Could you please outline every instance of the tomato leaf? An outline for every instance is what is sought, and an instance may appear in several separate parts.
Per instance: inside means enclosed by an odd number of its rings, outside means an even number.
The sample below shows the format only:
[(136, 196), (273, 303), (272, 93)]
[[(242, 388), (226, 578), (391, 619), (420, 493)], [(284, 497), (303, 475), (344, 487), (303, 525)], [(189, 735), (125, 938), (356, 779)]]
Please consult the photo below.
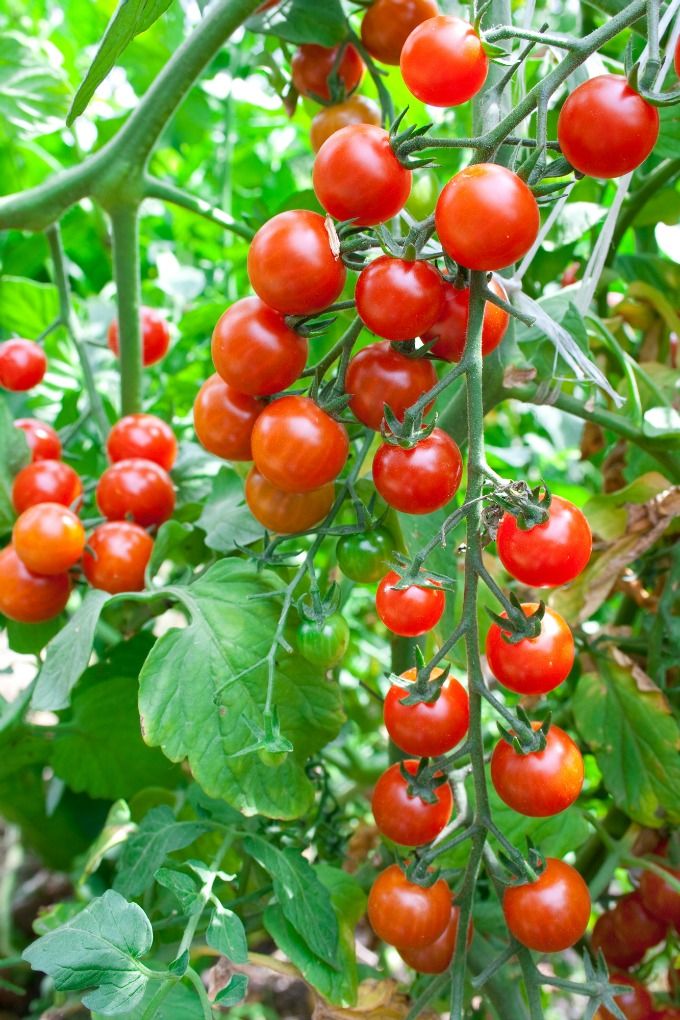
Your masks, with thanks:
[(275, 36), (281, 39), (297, 44), (316, 43), (325, 46), (332, 46), (342, 41), (347, 35), (347, 22), (339, 0), (324, 0), (323, 4), (315, 0), (282, 0), (277, 6), (248, 21), (248, 26), (253, 31)]
[(0, 534), (9, 531), (14, 523), (15, 515), (11, 498), (12, 482), (15, 474), (30, 461), (30, 454), (27, 441), (24, 434), (21, 430), (14, 427), (12, 416), (4, 399), (0, 399)]
[(11, 333), (31, 339), (36, 337), (56, 320), (59, 310), (57, 289), (51, 284), (39, 283), (18, 277), (6, 276), (0, 280), (0, 327)]
[(263, 538), (263, 528), (253, 517), (245, 502), (242, 481), (235, 471), (227, 467), (222, 467), (214, 480), (210, 497), (205, 503), (196, 525), (206, 531), (206, 543), (208, 547), (222, 553), (233, 552), (237, 546), (245, 546)]
[(190, 821), (177, 821), (168, 805), (159, 805), (149, 811), (142, 821), (137, 830), (126, 843), (118, 865), (118, 872), (114, 885), (115, 889), (126, 897), (137, 896), (150, 885), (156, 872), (161, 866), (169, 853), (186, 847), (192, 843), (210, 827), (206, 823)]
[(245, 930), (242, 922), (238, 915), (217, 902), (211, 915), (206, 934), (206, 941), (209, 946), (216, 949), (225, 957), (235, 963), (239, 964), (248, 963), (248, 948)]

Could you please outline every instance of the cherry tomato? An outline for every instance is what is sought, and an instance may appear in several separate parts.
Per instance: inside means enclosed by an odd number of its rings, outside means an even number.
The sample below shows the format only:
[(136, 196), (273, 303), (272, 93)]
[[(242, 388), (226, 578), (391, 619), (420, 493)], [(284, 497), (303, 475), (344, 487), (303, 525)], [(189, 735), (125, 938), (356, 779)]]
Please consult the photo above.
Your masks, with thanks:
[(332, 252), (330, 238), (323, 215), (307, 210), (291, 210), (276, 215), (257, 231), (250, 246), (247, 265), (250, 282), (257, 295), (269, 306), (284, 314), (307, 315), (320, 312), (334, 302), (342, 291), (346, 277), (346, 271), (341, 259)]
[[(483, 163), (469, 166), (454, 176), (442, 190), (435, 211), (435, 226), (444, 250), (454, 261), (472, 270), (494, 271), (507, 267), (525, 255), (535, 240), (540, 226), (540, 215), (536, 201), (530, 189), (516, 174), (501, 165)], [(488, 229), (481, 228), (488, 223)]]
[(411, 358), (395, 350), (388, 341), (370, 344), (359, 351), (350, 361), (345, 380), (345, 392), (352, 396), (349, 405), (358, 421), (379, 432), (383, 418), (383, 408), (386, 403), (399, 420), (403, 420), (404, 412), (436, 384), (437, 378), (433, 363), (423, 358)]
[(424, 587), (414, 584), (402, 589), (393, 588), (394, 584), (399, 581), (399, 575), (391, 570), (380, 582), (376, 595), (376, 606), (379, 617), (389, 630), (404, 637), (416, 637), (433, 629), (440, 620), (445, 608), (445, 593), (438, 587)]
[(400, 950), (416, 948), (432, 944), (444, 931), (450, 920), (452, 902), (450, 889), (443, 879), (439, 878), (434, 884), (426, 888), (409, 881), (399, 866), (394, 863), (379, 874), (373, 884), (368, 897), (368, 916), (372, 927), (377, 936), (387, 943), (397, 946)]
[(16, 554), (32, 573), (51, 576), (65, 573), (81, 558), (85, 544), (85, 531), (79, 518), (69, 509), (58, 503), (42, 503), (28, 508), (20, 515), (13, 528), (12, 541)]
[(402, 49), (407, 39), (414, 29), (423, 22), (434, 17), (439, 13), (436, 0), (375, 0), (367, 10), (364, 16), (361, 27), (361, 37), (364, 47), (374, 59), (389, 65), (399, 65)]
[[(539, 635), (535, 638), (525, 638), (514, 644), (509, 643), (503, 636), (505, 632), (494, 622), (488, 630), (486, 642), (486, 655), (489, 668), (498, 681), (507, 688), (523, 695), (540, 695), (551, 691), (566, 679), (573, 666), (575, 651), (572, 633), (565, 621), (556, 611), (546, 607)], [(521, 607), (527, 617), (538, 609), (538, 603), (524, 603)]]
[(667, 1006), (652, 1014), (652, 1020), (680, 1020), (680, 1007)]
[(575, 869), (559, 859), (547, 857), (546, 867), (536, 881), (506, 888), (503, 897), (503, 910), (508, 928), (518, 941), (529, 948), (543, 953), (560, 952), (574, 945), (585, 934), (590, 914), (591, 903), (587, 885)]
[(217, 371), (227, 384), (239, 392), (255, 396), (271, 395), (286, 389), (302, 374), (307, 358), (308, 346), (306, 338), (287, 326), (283, 315), (269, 307), (256, 297), (247, 297), (238, 301), (225, 311), (218, 321), (212, 336), (212, 358)]
[(145, 573), (153, 548), (153, 540), (139, 525), (126, 521), (108, 521), (98, 526), (89, 537), (82, 563), (85, 576), (92, 587), (113, 593), (142, 591), (145, 586)]
[[(492, 754), (490, 768), (493, 786), (504, 803), (520, 814), (530, 817), (546, 817), (560, 813), (576, 801), (582, 789), (584, 778), (583, 758), (577, 746), (568, 734), (554, 724), (548, 731), (545, 750), (524, 754), (519, 753), (504, 739), (499, 740)], [(531, 724), (536, 731), (541, 724), (536, 722)]]
[(414, 219), (420, 221), (431, 215), (434, 211), (440, 190), (439, 182), (435, 173), (422, 167), (413, 179), (411, 192), (407, 201), (405, 207)]
[(132, 458), (116, 462), (104, 471), (96, 487), (96, 499), (98, 507), (103, 516), (110, 520), (123, 520), (129, 517), (143, 527), (161, 524), (172, 515), (175, 503), (175, 492), (171, 478), (164, 469), (154, 462), (140, 458)]
[(607, 911), (598, 918), (594, 926), (591, 937), (591, 943), (592, 949), (595, 954), (600, 950), (609, 966), (625, 968), (635, 965), (643, 959), (645, 951), (636, 944), (631, 943), (625, 938), (621, 938), (614, 919), (613, 912)]
[[(149, 366), (161, 360), (165, 355), (168, 349), (170, 341), (170, 332), (165, 318), (155, 309), (145, 306), (140, 307), (140, 325), (142, 337), (142, 358), (144, 366)], [(115, 355), (119, 355), (119, 327), (118, 322), (115, 318), (111, 323), (108, 330), (108, 346)]]
[(52, 502), (77, 509), (81, 502), (82, 490), (82, 483), (75, 471), (68, 465), (59, 460), (46, 459), (31, 463), (18, 472), (14, 480), (12, 490), (12, 499), (15, 510), (19, 514), (35, 504)]
[(205, 381), (195, 399), (193, 409), (194, 427), (197, 437), (205, 449), (219, 457), (234, 461), (252, 460), (251, 437), (255, 421), (266, 405), (263, 401), (238, 392), (224, 382), (219, 375), (214, 374)]
[(453, 795), (449, 783), (442, 783), (433, 790), (435, 802), (429, 803), (418, 795), (410, 796), (408, 792), (409, 784), (400, 771), (402, 765), (410, 775), (415, 776), (419, 763), (415, 758), (390, 766), (381, 776), (375, 786), (372, 799), (372, 809), (376, 824), (383, 836), (402, 846), (419, 846), (435, 839), (449, 822), (453, 808)]
[(41, 347), (33, 341), (18, 338), (7, 340), (0, 344), (0, 385), (11, 392), (23, 392), (31, 389), (40, 383), (44, 377), (47, 365), (47, 359)]
[(341, 83), (345, 93), (350, 93), (360, 84), (365, 69), (364, 64), (357, 50), (351, 45), (346, 45), (336, 68), (339, 47), (328, 48), (317, 44), (306, 44), (299, 47), (293, 56), (291, 64), (293, 84), (300, 95), (327, 101), (331, 99), (331, 92), (329, 78), (335, 72)]
[(177, 457), (177, 441), (171, 428), (165, 421), (151, 414), (138, 413), (124, 416), (112, 427), (107, 440), (107, 450), (110, 460), (114, 462), (130, 458), (142, 458), (153, 461), (169, 472)]
[(638, 167), (650, 154), (657, 140), (659, 131), (659, 111), (634, 91), (624, 76), (606, 74), (592, 78), (578, 86), (568, 97), (560, 111), (557, 130), (558, 139), (564, 156), (576, 170), (589, 176), (608, 179), (623, 176)]
[(668, 923), (659, 919), (646, 909), (640, 891), (637, 890), (620, 898), (612, 912), (616, 932), (620, 941), (638, 948), (641, 952), (640, 960), (647, 950), (657, 945), (665, 939), (668, 927)]
[(328, 515), (334, 500), (334, 486), (331, 481), (314, 490), (302, 493), (291, 493), (282, 490), (273, 485), (260, 473), (256, 467), (252, 467), (246, 479), (245, 488), (246, 501), (253, 516), (266, 528), (271, 531), (284, 534), (306, 531), (322, 521)]
[[(648, 870), (644, 870), (640, 880), (640, 892), (643, 904), (648, 911), (656, 917), (680, 929), (680, 894), (675, 890), (658, 875)], [(680, 869), (669, 866), (663, 866), (667, 872), (680, 881)], [(662, 846), (655, 853), (660, 856), (666, 856), (666, 847)]]
[(325, 619), (321, 627), (313, 621), (303, 620), (297, 631), (297, 645), (302, 656), (314, 665), (318, 666), (323, 669), (328, 669), (338, 664), (344, 656), (348, 648), (350, 636), (349, 628), (343, 616), (339, 613), (335, 613)]
[[(651, 1020), (653, 1012), (653, 1005), (651, 996), (645, 986), (627, 974), (615, 973), (609, 975), (610, 984), (631, 986), (629, 991), (613, 997), (615, 1002), (628, 1020)], [(603, 1006), (600, 1007), (603, 1020), (614, 1020), (614, 1015)]]
[[(395, 684), (390, 687), (384, 702), (384, 723), (390, 738), (402, 750), (409, 754), (425, 757), (435, 757), (446, 753), (460, 743), (469, 729), (469, 699), (465, 689), (454, 677), (449, 676), (442, 686), (437, 701), (404, 705), (403, 700), (408, 697), (409, 691)], [(416, 669), (412, 668), (401, 674), (402, 678), (414, 682), (417, 677)], [(435, 680), (443, 671), (435, 667), (430, 676)]]
[(497, 549), (499, 558), (508, 573), (523, 584), (533, 587), (552, 587), (569, 583), (581, 573), (589, 561), (592, 548), (592, 534), (585, 516), (573, 503), (553, 495), (548, 512), (549, 516), (547, 521), (528, 530), (521, 530), (514, 516), (506, 513), (502, 519), (497, 535)]
[[(442, 973), (448, 969), (453, 958), (459, 923), (460, 909), (457, 905), (453, 904), (451, 910), (451, 916), (448, 924), (442, 935), (431, 944), (413, 949), (403, 949), (399, 951), (401, 956), (405, 963), (420, 973), (435, 974)], [(471, 921), (468, 927), (467, 945), (471, 944), (473, 932)]]
[(365, 124), (355, 124), (343, 128), (335, 133), (324, 143), (316, 157), (313, 169), (313, 184), (318, 200), (331, 216), (341, 221), (352, 220), (354, 226), (369, 226), (384, 222), (399, 213), (410, 194), (412, 172), (400, 164), (392, 150), (388, 132), (379, 127)]
[(394, 541), (389, 531), (382, 527), (377, 527), (369, 531), (342, 536), (338, 541), (336, 548), (336, 555), (339, 567), (348, 579), (361, 583), (372, 583), (378, 581), (385, 573), (394, 549)]
[(58, 434), (52, 426), (31, 418), (23, 418), (14, 420), (14, 426), (24, 432), (31, 454), (32, 462), (49, 459), (60, 460), (62, 448)]
[(10, 545), (0, 552), (0, 613), (12, 620), (23, 623), (39, 623), (50, 619), (62, 612), (67, 604), (70, 592), (70, 579), (68, 574), (64, 573), (51, 576), (37, 575), (28, 570), (16, 553), (14, 547)]
[(453, 439), (441, 429), (435, 428), (429, 436), (419, 441), (414, 447), (407, 449), (385, 442), (374, 455), (372, 472), (376, 489), (389, 505), (402, 512), (412, 514), (428, 514), (440, 509), (452, 499), (459, 487), (462, 475), (462, 459), (459, 448)]
[[(459, 289), (448, 283), (444, 290), (444, 302), (443, 311), (438, 319), (421, 338), (427, 342), (437, 338), (430, 350), (436, 356), (450, 362), (459, 362), (464, 352), (468, 326), (470, 293), (469, 288)], [(508, 326), (509, 314), (487, 300), (484, 309), (482, 331), (482, 353), (485, 357), (500, 344)], [(488, 286), (502, 299), (507, 300), (507, 295), (501, 284), (493, 277)]]
[(357, 312), (366, 326), (377, 335), (392, 341), (402, 341), (420, 336), (432, 326), (442, 311), (444, 298), (444, 284), (437, 270), (427, 261), (410, 261), (389, 256), (381, 256), (373, 261), (361, 272), (357, 281), (355, 295)]
[(312, 121), (310, 131), (310, 138), (313, 150), (316, 153), (330, 136), (342, 128), (352, 124), (371, 124), (379, 127), (381, 123), (381, 111), (373, 101), (362, 95), (355, 94), (342, 102), (331, 106), (324, 107), (317, 112)]
[(404, 82), (411, 93), (426, 104), (439, 107), (455, 106), (466, 102), (479, 92), (485, 82), (488, 71), (488, 59), (478, 35), (469, 23), (457, 17), (443, 15), (426, 20), (410, 34), (403, 47), (400, 62)]
[(345, 428), (318, 407), (311, 398), (300, 396), (286, 396), (270, 404), (257, 419), (252, 434), (253, 457), (258, 470), (275, 486), (287, 492), (303, 493), (318, 488), (335, 479), (342, 469), (348, 456), (349, 444)]

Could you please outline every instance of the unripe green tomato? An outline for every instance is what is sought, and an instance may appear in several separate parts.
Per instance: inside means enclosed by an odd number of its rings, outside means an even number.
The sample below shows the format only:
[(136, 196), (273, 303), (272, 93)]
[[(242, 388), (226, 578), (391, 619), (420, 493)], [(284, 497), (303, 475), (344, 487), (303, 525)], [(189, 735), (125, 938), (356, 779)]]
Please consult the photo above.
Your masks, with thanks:
[(284, 763), (288, 756), (288, 751), (271, 751), (261, 747), (257, 752), (258, 757), (262, 763), (271, 768), (278, 768)]
[(394, 540), (387, 528), (379, 527), (370, 531), (342, 536), (338, 541), (336, 551), (338, 565), (347, 578), (360, 583), (370, 583), (380, 580), (388, 570), (389, 561), (394, 551)]
[(406, 210), (417, 220), (422, 220), (428, 217), (434, 210), (441, 190), (436, 175), (431, 171), (423, 170), (415, 173), (410, 195), (406, 202)]
[(328, 669), (341, 661), (348, 647), (350, 634), (348, 625), (343, 617), (339, 613), (335, 613), (325, 619), (320, 627), (315, 621), (303, 620), (297, 631), (297, 640), (298, 648), (303, 657), (311, 663), (324, 669)]

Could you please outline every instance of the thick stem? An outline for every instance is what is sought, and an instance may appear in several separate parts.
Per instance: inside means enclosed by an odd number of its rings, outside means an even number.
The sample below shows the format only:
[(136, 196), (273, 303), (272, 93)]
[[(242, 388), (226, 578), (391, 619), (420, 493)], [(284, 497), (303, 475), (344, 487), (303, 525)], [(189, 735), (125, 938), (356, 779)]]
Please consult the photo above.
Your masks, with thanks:
[(221, 209), (213, 206), (205, 200), (163, 181), (149, 176), (145, 178), (144, 196), (148, 198), (156, 198), (183, 208), (200, 216), (222, 227), (247, 241), (253, 240), (254, 230), (246, 225), (235, 220), (227, 213)]
[(114, 265), (114, 277), (116, 282), (119, 337), (121, 415), (137, 413), (142, 410), (142, 343), (140, 321), (140, 260), (139, 251), (138, 206), (124, 204), (112, 213), (112, 222)]

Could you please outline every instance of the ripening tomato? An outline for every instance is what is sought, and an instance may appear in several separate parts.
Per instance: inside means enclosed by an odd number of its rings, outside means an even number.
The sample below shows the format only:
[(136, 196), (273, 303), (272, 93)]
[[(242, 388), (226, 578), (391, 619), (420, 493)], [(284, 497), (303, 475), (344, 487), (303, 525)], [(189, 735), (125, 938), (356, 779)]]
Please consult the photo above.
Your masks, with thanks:
[(437, 16), (439, 12), (436, 0), (374, 0), (364, 15), (361, 27), (361, 37), (364, 47), (374, 59), (389, 65), (399, 65), (402, 49), (408, 37), (422, 22)]
[[(384, 723), (391, 740), (406, 753), (423, 757), (434, 757), (445, 754), (459, 744), (469, 729), (469, 699), (465, 689), (454, 677), (449, 676), (440, 689), (438, 698), (432, 702), (421, 702), (411, 705), (404, 705), (403, 700), (408, 697), (409, 691), (395, 684), (390, 687), (384, 702)], [(417, 679), (417, 668), (412, 668), (401, 674), (403, 679), (413, 682)], [(431, 679), (435, 679), (444, 672), (436, 667), (431, 674)]]
[(62, 448), (58, 434), (52, 426), (33, 418), (23, 418), (14, 420), (14, 426), (24, 432), (31, 454), (32, 462), (49, 459), (60, 460)]
[[(432, 974), (440, 974), (447, 970), (453, 958), (459, 925), (460, 909), (457, 905), (453, 904), (451, 910), (451, 917), (445, 930), (434, 942), (428, 945), (413, 949), (399, 949), (400, 955), (406, 964), (421, 973)], [(467, 946), (471, 944), (473, 932), (471, 920), (468, 926)]]
[[(574, 640), (570, 629), (562, 617), (555, 611), (546, 607), (539, 635), (534, 638), (525, 638), (513, 645), (503, 637), (505, 632), (494, 622), (488, 630), (486, 642), (486, 655), (489, 668), (498, 681), (507, 688), (523, 695), (540, 695), (551, 691), (567, 678), (573, 665), (575, 654)], [(521, 608), (528, 617), (538, 609), (538, 603), (524, 603)]]
[(300, 95), (319, 100), (329, 101), (332, 97), (329, 79), (335, 71), (345, 93), (350, 93), (360, 84), (365, 69), (364, 64), (357, 50), (351, 45), (346, 45), (338, 63), (338, 47), (329, 48), (316, 44), (304, 44), (297, 49), (291, 61), (292, 80), (295, 87)]
[(169, 472), (177, 457), (177, 441), (171, 428), (165, 421), (151, 414), (137, 413), (124, 416), (112, 428), (107, 439), (107, 450), (110, 460), (114, 462), (130, 458), (141, 458), (153, 461)]
[(0, 552), (0, 613), (12, 620), (22, 623), (39, 623), (50, 619), (62, 612), (67, 604), (71, 588), (69, 575), (65, 573), (49, 576), (34, 574), (26, 567), (18, 556), (14, 547), (10, 545)]
[[(401, 766), (412, 776), (416, 775), (419, 764), (418, 759), (408, 759), (392, 765), (382, 774), (375, 786), (372, 799), (372, 809), (376, 824), (382, 835), (400, 845), (414, 847), (428, 843), (435, 839), (449, 822), (453, 808), (453, 794), (447, 781), (433, 789), (434, 803), (429, 803), (417, 795), (409, 795), (409, 782), (401, 773)], [(443, 773), (438, 773), (437, 778), (441, 777)]]
[[(680, 930), (680, 894), (675, 890), (658, 875), (648, 870), (643, 870), (640, 882), (640, 892), (645, 908), (656, 917), (674, 926)], [(675, 878), (680, 880), (680, 868), (668, 866), (662, 866)], [(667, 849), (665, 845), (655, 851), (657, 855), (666, 857)]]
[[(548, 817), (562, 812), (577, 800), (582, 788), (584, 779), (584, 766), (581, 752), (569, 735), (553, 724), (548, 731), (545, 749), (527, 754), (518, 753), (505, 739), (499, 740), (492, 754), (490, 768), (492, 783), (501, 800), (515, 811), (529, 817)], [(541, 723), (533, 722), (533, 729), (538, 730)]]
[(390, 571), (380, 582), (376, 595), (376, 606), (379, 617), (389, 630), (404, 637), (417, 637), (433, 629), (440, 620), (445, 608), (445, 594), (435, 581), (429, 582), (435, 587), (428, 587), (412, 584), (400, 590), (392, 586), (401, 579), (396, 572)]
[(387, 442), (380, 446), (374, 457), (372, 472), (376, 489), (389, 505), (402, 512), (412, 514), (428, 514), (440, 509), (452, 499), (459, 487), (462, 476), (462, 459), (459, 448), (453, 439), (441, 429), (435, 428), (431, 434), (408, 450)]
[(605, 74), (588, 80), (580, 85), (569, 95), (560, 112), (557, 130), (558, 139), (564, 156), (575, 169), (588, 176), (607, 179), (623, 176), (638, 167), (650, 154), (657, 140), (659, 131), (659, 111), (633, 90), (624, 76)]
[(356, 286), (355, 295), (357, 312), (366, 326), (377, 335), (391, 341), (403, 341), (420, 336), (432, 326), (442, 312), (444, 297), (444, 283), (439, 273), (429, 262), (421, 260), (411, 261), (382, 255), (369, 264), (359, 275)]
[(379, 526), (369, 531), (341, 536), (336, 545), (336, 554), (338, 565), (347, 578), (356, 582), (369, 584), (377, 581), (385, 574), (394, 549), (394, 540), (390, 532), (385, 528)]
[(140, 458), (132, 458), (116, 462), (103, 472), (96, 487), (96, 499), (98, 507), (103, 516), (110, 520), (123, 520), (129, 518), (143, 527), (159, 525), (172, 516), (175, 503), (175, 493), (172, 481), (167, 472), (156, 463)]
[(404, 82), (411, 93), (427, 105), (442, 107), (459, 105), (467, 101), (477, 94), (485, 83), (488, 72), (488, 59), (479, 36), (469, 23), (457, 17), (443, 15), (426, 20), (410, 34), (403, 47), (400, 62)]
[(424, 358), (409, 357), (395, 350), (388, 341), (370, 344), (359, 351), (350, 361), (345, 378), (345, 391), (351, 398), (349, 405), (357, 420), (379, 432), (383, 418), (383, 409), (386, 404), (399, 420), (403, 420), (405, 411), (436, 384), (437, 378), (433, 363)]
[(639, 890), (635, 891), (622, 897), (611, 912), (614, 923), (616, 933), (620, 941), (639, 949), (641, 953), (640, 960), (647, 950), (657, 945), (665, 939), (669, 922), (661, 920), (649, 912), (646, 908)]
[(680, 1020), (680, 1007), (666, 1006), (651, 1015), (651, 1020)]
[(245, 297), (236, 302), (222, 314), (214, 329), (211, 347), (212, 358), (217, 371), (227, 384), (239, 392), (255, 396), (268, 396), (287, 389), (302, 373), (307, 359), (308, 347), (307, 339), (287, 325), (282, 314), (269, 307), (257, 297)]
[(342, 128), (352, 124), (371, 124), (379, 127), (381, 123), (381, 115), (379, 107), (370, 99), (362, 95), (356, 94), (337, 104), (321, 108), (313, 118), (310, 129), (310, 139), (314, 153), (318, 152), (324, 142), (333, 134)]
[[(140, 326), (142, 338), (142, 358), (144, 366), (149, 366), (161, 360), (165, 355), (168, 349), (170, 341), (170, 333), (168, 325), (164, 317), (155, 309), (145, 306), (140, 306)], [(115, 355), (119, 355), (119, 327), (118, 322), (115, 318), (111, 323), (108, 330), (108, 346)]]
[(450, 889), (444, 880), (440, 878), (429, 887), (423, 887), (409, 881), (399, 866), (394, 863), (379, 874), (373, 884), (368, 897), (368, 917), (374, 931), (378, 937), (402, 950), (416, 948), (432, 944), (444, 931), (450, 920), (452, 902)]
[(334, 486), (331, 481), (316, 489), (302, 493), (293, 493), (281, 490), (271, 483), (253, 465), (246, 479), (245, 494), (247, 504), (254, 517), (268, 530), (282, 534), (289, 534), (306, 531), (322, 521), (328, 515), (334, 500)]
[(252, 438), (253, 458), (258, 469), (273, 485), (287, 492), (302, 493), (319, 488), (337, 477), (345, 464), (349, 450), (348, 436), (344, 426), (332, 418), (311, 399), (303, 396), (286, 396), (268, 405), (258, 418), (253, 429)]
[(52, 502), (77, 509), (80, 504), (83, 489), (80, 478), (70, 466), (59, 460), (45, 459), (26, 465), (15, 477), (12, 489), (12, 499), (15, 510), (19, 514), (35, 504)]
[(59, 503), (40, 503), (25, 510), (15, 522), (12, 534), (12, 542), (17, 555), (32, 573), (51, 576), (65, 573), (81, 558), (85, 544), (85, 531), (80, 519), (70, 510)]
[[(459, 362), (464, 353), (469, 319), (470, 288), (457, 288), (448, 283), (444, 289), (444, 301), (443, 310), (438, 319), (422, 337), (425, 342), (438, 338), (430, 349), (432, 354), (449, 362)], [(482, 331), (482, 355), (487, 356), (499, 345), (507, 329), (510, 314), (487, 300), (484, 307)], [(493, 277), (489, 282), (489, 286), (501, 299), (508, 300), (504, 287)]]
[(598, 918), (594, 926), (591, 937), (591, 946), (594, 954), (601, 950), (609, 967), (627, 968), (638, 963), (643, 959), (645, 951), (636, 944), (629, 942), (627, 938), (622, 939), (617, 929), (612, 911), (607, 911)]
[(435, 226), (444, 250), (457, 263), (472, 270), (493, 271), (507, 267), (525, 255), (535, 241), (540, 225), (539, 209), (532, 192), (522, 179), (505, 167), (495, 164), (482, 163), (469, 166), (455, 175), (442, 190), (435, 211)]
[(590, 558), (592, 547), (592, 534), (585, 516), (573, 503), (553, 495), (548, 511), (549, 516), (547, 521), (528, 530), (522, 530), (512, 514), (506, 513), (502, 519), (496, 538), (498, 556), (508, 573), (523, 584), (536, 588), (563, 585), (575, 579), (584, 569)]
[(388, 132), (379, 127), (365, 124), (354, 124), (343, 128), (335, 133), (324, 143), (316, 157), (313, 169), (313, 184), (318, 200), (331, 216), (341, 221), (352, 220), (354, 226), (369, 226), (384, 222), (399, 213), (409, 196), (412, 174), (397, 159), (392, 149)]
[(590, 915), (591, 903), (588, 888), (580, 874), (572, 867), (559, 859), (547, 857), (545, 869), (536, 881), (506, 888), (503, 897), (503, 910), (508, 928), (518, 941), (529, 948), (543, 953), (560, 952), (574, 945), (585, 933)]
[[(609, 975), (609, 984), (630, 986), (630, 990), (620, 995), (614, 996), (614, 1001), (625, 1016), (627, 1020), (652, 1020), (653, 1012), (653, 1004), (651, 996), (646, 987), (628, 974), (614, 973)], [(603, 1020), (614, 1020), (614, 1015), (602, 1005), (600, 1009)]]
[(18, 338), (7, 340), (0, 344), (0, 386), (12, 392), (23, 392), (31, 389), (40, 383), (44, 377), (47, 365), (47, 359), (42, 349), (36, 342), (24, 339)]
[(257, 295), (269, 306), (283, 314), (308, 315), (320, 312), (334, 302), (342, 291), (346, 277), (346, 270), (339, 256), (334, 254), (331, 248), (331, 239), (323, 215), (307, 210), (289, 210), (274, 216), (257, 231), (249, 248), (247, 265), (250, 282)]
[(347, 623), (341, 613), (334, 613), (325, 619), (321, 625), (309, 620), (303, 620), (298, 628), (297, 635), (297, 645), (301, 655), (308, 661), (324, 670), (330, 669), (341, 661), (347, 650), (350, 638), (350, 631)]
[(204, 382), (195, 399), (193, 409), (194, 429), (199, 440), (205, 449), (217, 456), (231, 461), (246, 461), (252, 459), (251, 438), (255, 421), (266, 405), (263, 401), (236, 391), (225, 383), (219, 375), (213, 374)]
[(114, 594), (141, 591), (145, 588), (145, 573), (153, 548), (153, 540), (141, 526), (127, 521), (107, 521), (96, 528), (89, 537), (82, 563), (85, 576), (92, 587)]

